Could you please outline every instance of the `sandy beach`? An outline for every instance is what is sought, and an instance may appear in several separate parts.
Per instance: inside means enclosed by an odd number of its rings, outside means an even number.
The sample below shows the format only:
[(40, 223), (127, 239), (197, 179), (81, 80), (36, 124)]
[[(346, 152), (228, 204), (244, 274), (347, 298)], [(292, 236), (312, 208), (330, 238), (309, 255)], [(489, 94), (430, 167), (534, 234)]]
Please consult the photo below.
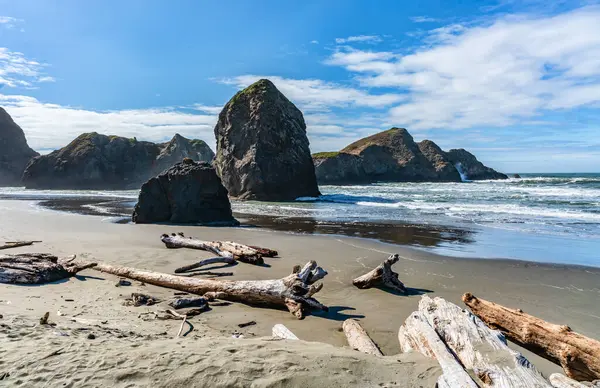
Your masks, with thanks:
[[(178, 267), (212, 255), (202, 251), (166, 249), (158, 237), (163, 233), (180, 232), (207, 240), (230, 240), (279, 250), (279, 258), (265, 259), (269, 266), (259, 267), (241, 263), (227, 271), (235, 272), (231, 279), (275, 279), (288, 275), (294, 265), (314, 260), (329, 272), (318, 300), (330, 307), (329, 313), (315, 313), (299, 321), (286, 311), (252, 307), (239, 304), (217, 307), (190, 320), (195, 328), (184, 338), (174, 339), (181, 322), (174, 320), (148, 320), (146, 312), (164, 310), (164, 304), (139, 307), (125, 306), (122, 301), (133, 292), (144, 292), (165, 301), (173, 297), (175, 291), (133, 282), (130, 287), (115, 287), (116, 277), (88, 269), (67, 281), (41, 286), (20, 286), (0, 285), (0, 377), (8, 373), (0, 384), (10, 386), (31, 386), (35, 383), (46, 386), (233, 386), (275, 387), (280, 386), (433, 386), (440, 371), (435, 363), (413, 354), (399, 356), (397, 331), (411, 311), (416, 310), (420, 295), (440, 296), (461, 306), (461, 295), (465, 292), (527, 312), (551, 322), (569, 325), (573, 330), (594, 338), (600, 338), (600, 269), (505, 260), (485, 260), (452, 258), (371, 240), (345, 237), (295, 234), (250, 227), (216, 228), (185, 226), (115, 224), (97, 216), (79, 215), (41, 209), (29, 201), (1, 200), (0, 241), (23, 240), (43, 240), (41, 244), (9, 250), (2, 253), (46, 252), (61, 256), (76, 255), (81, 258), (169, 273)], [(411, 295), (400, 296), (377, 289), (359, 290), (352, 286), (351, 280), (380, 264), (391, 253), (399, 253), (402, 259), (394, 266)], [(346, 318), (358, 318), (387, 357), (371, 358), (348, 349), (340, 326)], [(272, 325), (282, 322), (303, 341), (296, 343), (270, 340)], [(546, 375), (561, 371), (559, 367), (514, 345)], [(47, 310), (56, 326), (49, 328), (38, 325), (39, 319)], [(240, 329), (237, 324), (256, 320), (256, 325)], [(96, 339), (86, 338), (91, 332)]]

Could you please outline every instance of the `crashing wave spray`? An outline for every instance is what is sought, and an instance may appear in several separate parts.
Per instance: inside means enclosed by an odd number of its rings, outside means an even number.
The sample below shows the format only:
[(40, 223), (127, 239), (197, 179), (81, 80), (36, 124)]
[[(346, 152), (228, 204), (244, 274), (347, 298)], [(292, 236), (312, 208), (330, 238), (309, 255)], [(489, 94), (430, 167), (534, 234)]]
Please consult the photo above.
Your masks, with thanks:
[(462, 183), (463, 182), (469, 182), (467, 175), (464, 171), (461, 163), (460, 162), (456, 164), (455, 167), (460, 175)]

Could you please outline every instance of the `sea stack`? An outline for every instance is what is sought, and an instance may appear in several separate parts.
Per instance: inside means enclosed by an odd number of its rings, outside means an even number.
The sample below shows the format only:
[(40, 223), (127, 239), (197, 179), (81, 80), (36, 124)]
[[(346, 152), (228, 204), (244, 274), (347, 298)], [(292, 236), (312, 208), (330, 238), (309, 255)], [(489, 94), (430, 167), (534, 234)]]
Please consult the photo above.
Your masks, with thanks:
[(162, 222), (185, 223), (194, 223), (206, 225), (235, 225), (239, 224), (233, 217), (227, 191), (221, 182), (214, 169), (208, 162), (195, 162), (189, 158), (176, 164), (156, 177), (152, 178), (142, 186), (132, 219), (136, 223), (151, 223)]
[(16, 124), (6, 110), (0, 107), (0, 186), (17, 186), (21, 185), (21, 177), (26, 166), (31, 159), (39, 155), (38, 153), (29, 147), (24, 133), (20, 126)]
[(406, 129), (395, 127), (359, 140), (349, 145), (338, 152), (322, 152), (313, 155), (317, 178), (320, 184), (356, 184), (378, 182), (459, 182), (464, 179), (472, 180), (487, 179), (506, 179), (506, 175), (497, 172), (481, 163), (471, 154), (464, 150), (452, 150), (446, 153), (432, 141), (426, 139), (417, 144)]
[(305, 122), (301, 111), (280, 92), (270, 80), (262, 79), (236, 94), (225, 106), (221, 112), (215, 130), (217, 149), (215, 164), (218, 173), (231, 196), (240, 199), (270, 201), (290, 201), (300, 197), (320, 195), (317, 184), (314, 166), (310, 153)]
[(30, 163), (23, 174), (23, 184), (28, 188), (51, 189), (136, 189), (147, 180), (187, 157), (195, 161), (212, 161), (215, 153), (201, 140), (190, 140), (176, 134), (169, 143), (159, 144), (117, 136), (109, 136), (93, 132), (80, 135), (68, 145), (47, 155), (40, 156)]

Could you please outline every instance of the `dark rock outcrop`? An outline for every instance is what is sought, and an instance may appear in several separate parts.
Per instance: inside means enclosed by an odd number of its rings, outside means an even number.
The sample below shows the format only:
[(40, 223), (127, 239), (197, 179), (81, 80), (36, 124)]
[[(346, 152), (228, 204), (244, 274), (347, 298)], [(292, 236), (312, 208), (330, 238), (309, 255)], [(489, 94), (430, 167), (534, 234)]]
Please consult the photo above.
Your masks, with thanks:
[(517, 179), (521, 179), (522, 178), (519, 174), (515, 174), (514, 173), (513, 178)]
[(80, 135), (68, 145), (47, 155), (39, 156), (31, 161), (23, 174), (23, 184), (28, 188), (59, 189), (135, 189), (151, 177), (168, 168), (186, 157), (196, 160), (211, 161), (213, 156), (212, 152), (202, 140), (188, 140), (178, 134), (167, 144), (158, 144), (116, 136), (103, 135), (94, 132)]
[(200, 161), (211, 162), (214, 158), (215, 154), (205, 142), (201, 140), (190, 140), (178, 134), (176, 134), (170, 142), (166, 143), (156, 159), (157, 163), (156, 168), (157, 172), (161, 172), (186, 158), (189, 158), (195, 161)]
[(195, 162), (190, 159), (186, 159), (182, 162), (176, 164), (156, 177), (143, 184), (139, 196), (138, 202), (135, 207), (132, 219), (134, 223), (154, 223), (158, 222), (193, 223), (215, 225), (237, 225), (238, 223), (233, 217), (227, 191), (221, 182), (214, 168), (207, 162)]
[(21, 177), (27, 164), (31, 159), (39, 154), (30, 148), (27, 143), (24, 132), (13, 120), (6, 110), (0, 107), (0, 186), (19, 186), (21, 181)]
[(285, 201), (304, 196), (319, 196), (313, 161), (310, 154), (305, 122), (301, 111), (291, 102), (269, 81), (263, 79), (236, 94), (225, 106), (221, 112), (215, 130), (217, 142), (217, 152), (215, 160), (215, 167), (230, 195), (242, 199)]
[(472, 158), (468, 158), (460, 152), (446, 153), (432, 141), (425, 140), (417, 144), (407, 130), (402, 128), (394, 128), (357, 141), (344, 148), (339, 152), (328, 152), (313, 154), (318, 182), (322, 184), (350, 184), (382, 181), (397, 182), (461, 182), (461, 175), (457, 168), (463, 166), (465, 175), (471, 180), (482, 179), (505, 179), (506, 176), (484, 166), (470, 154)]
[(484, 165), (479, 161), (477, 159), (474, 155), (463, 149), (452, 149), (446, 153), (450, 161), (451, 161), (467, 180), (487, 180), (508, 179), (508, 176)]

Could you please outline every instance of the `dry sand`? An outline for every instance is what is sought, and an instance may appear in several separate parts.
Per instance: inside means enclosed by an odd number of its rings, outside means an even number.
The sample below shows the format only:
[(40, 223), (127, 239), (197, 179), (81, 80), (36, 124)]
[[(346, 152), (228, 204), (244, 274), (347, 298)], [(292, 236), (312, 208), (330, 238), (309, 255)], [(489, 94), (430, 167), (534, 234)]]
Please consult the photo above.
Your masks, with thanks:
[[(331, 307), (329, 313), (312, 315), (299, 322), (286, 311), (250, 307), (238, 304), (217, 307), (190, 320), (195, 328), (183, 339), (173, 339), (179, 328), (179, 321), (144, 320), (145, 312), (164, 310), (164, 304), (139, 307), (123, 306), (122, 301), (133, 292), (149, 293), (165, 300), (173, 297), (174, 291), (134, 283), (129, 287), (115, 287), (116, 277), (91, 270), (67, 281), (43, 286), (0, 286), (0, 376), (9, 373), (0, 385), (27, 386), (261, 386), (433, 386), (439, 371), (433, 364), (415, 355), (392, 356), (399, 352), (397, 331), (410, 312), (416, 310), (421, 293), (443, 297), (462, 306), (460, 297), (465, 292), (522, 310), (552, 322), (566, 324), (585, 335), (600, 339), (600, 269), (550, 265), (503, 260), (456, 259), (374, 241), (331, 236), (296, 235), (253, 228), (215, 228), (154, 225), (121, 225), (103, 221), (101, 217), (85, 216), (42, 210), (25, 201), (0, 201), (0, 241), (21, 240), (44, 240), (40, 245), (9, 250), (13, 252), (48, 252), (59, 256), (75, 254), (83, 258), (165, 272), (212, 255), (199, 251), (166, 249), (159, 239), (160, 234), (183, 231), (187, 235), (209, 240), (231, 240), (278, 249), (281, 257), (267, 260), (269, 268), (241, 264), (223, 271), (234, 271), (233, 279), (271, 279), (288, 275), (293, 266), (313, 259), (329, 272), (317, 299)], [(358, 290), (351, 285), (351, 280), (379, 264), (389, 253), (399, 253), (404, 259), (394, 266), (404, 283), (412, 289), (410, 296), (398, 296), (378, 289)], [(340, 331), (341, 321), (357, 317), (388, 357), (371, 359), (343, 347), (346, 339)], [(283, 323), (305, 342), (275, 341), (267, 338), (274, 323)], [(557, 366), (515, 346), (546, 375), (561, 370)], [(56, 327), (38, 326), (37, 321), (47, 310)], [(258, 324), (241, 329), (236, 324), (252, 320)], [(242, 334), (244, 339), (232, 339), (233, 334)], [(62, 348), (62, 353), (41, 359)], [(91, 332), (97, 339), (86, 339)]]

